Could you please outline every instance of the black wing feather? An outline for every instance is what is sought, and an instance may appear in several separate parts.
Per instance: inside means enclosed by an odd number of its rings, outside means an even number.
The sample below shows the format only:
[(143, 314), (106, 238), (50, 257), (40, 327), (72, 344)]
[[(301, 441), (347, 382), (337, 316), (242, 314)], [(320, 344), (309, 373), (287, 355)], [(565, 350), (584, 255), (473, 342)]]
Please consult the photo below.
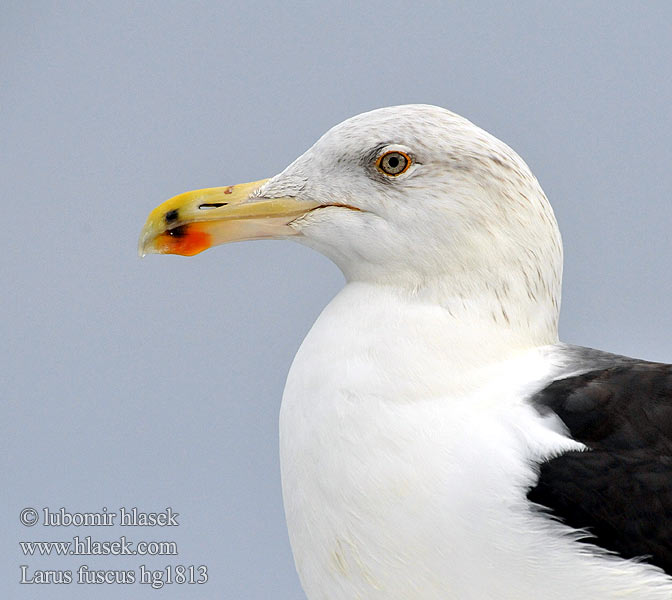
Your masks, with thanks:
[(538, 484), (527, 493), (530, 500), (548, 508), (570, 526), (586, 529), (595, 537), (585, 540), (629, 558), (640, 557), (672, 574), (672, 365), (633, 361), (555, 381), (534, 396), (533, 401), (541, 412), (554, 411), (565, 424), (572, 437), (586, 444), (592, 450), (585, 452), (569, 452), (541, 464)]

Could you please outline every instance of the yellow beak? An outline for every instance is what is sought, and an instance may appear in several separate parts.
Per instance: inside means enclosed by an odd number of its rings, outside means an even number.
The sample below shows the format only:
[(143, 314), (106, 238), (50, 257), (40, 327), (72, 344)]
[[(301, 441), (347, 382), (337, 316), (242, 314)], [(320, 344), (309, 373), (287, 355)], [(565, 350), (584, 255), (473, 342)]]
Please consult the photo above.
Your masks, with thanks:
[(227, 187), (209, 188), (187, 192), (174, 197), (160, 205), (150, 213), (141, 233), (139, 243), (139, 254), (143, 256), (148, 253), (194, 255), (213, 246), (234, 241), (270, 238), (284, 238), (295, 234), (289, 223), (318, 206), (318, 204), (299, 200), (293, 197), (284, 197), (268, 199), (257, 199), (250, 196), (268, 180), (261, 180), (255, 182), (240, 184)]

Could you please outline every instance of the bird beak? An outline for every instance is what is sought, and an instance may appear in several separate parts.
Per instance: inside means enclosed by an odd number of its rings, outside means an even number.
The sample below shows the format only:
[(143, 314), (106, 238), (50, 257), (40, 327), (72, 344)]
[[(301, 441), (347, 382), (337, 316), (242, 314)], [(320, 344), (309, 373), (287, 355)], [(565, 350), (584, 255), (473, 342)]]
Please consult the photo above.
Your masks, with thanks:
[(285, 238), (296, 234), (290, 223), (319, 205), (292, 197), (258, 198), (254, 194), (268, 179), (258, 181), (225, 187), (200, 189), (175, 196), (157, 207), (150, 213), (140, 235), (139, 246), (140, 257), (152, 253), (192, 256), (216, 245), (236, 241), (270, 238)]

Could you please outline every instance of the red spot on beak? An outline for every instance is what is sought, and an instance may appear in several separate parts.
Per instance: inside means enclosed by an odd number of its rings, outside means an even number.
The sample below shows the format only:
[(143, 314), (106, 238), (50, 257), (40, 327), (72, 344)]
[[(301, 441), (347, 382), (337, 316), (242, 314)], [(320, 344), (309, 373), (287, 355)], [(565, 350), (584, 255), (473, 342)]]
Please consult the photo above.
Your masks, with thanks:
[(160, 235), (156, 242), (156, 246), (160, 249), (162, 253), (186, 256), (193, 256), (211, 247), (212, 243), (210, 234), (201, 230), (197, 225), (184, 225), (168, 231)]

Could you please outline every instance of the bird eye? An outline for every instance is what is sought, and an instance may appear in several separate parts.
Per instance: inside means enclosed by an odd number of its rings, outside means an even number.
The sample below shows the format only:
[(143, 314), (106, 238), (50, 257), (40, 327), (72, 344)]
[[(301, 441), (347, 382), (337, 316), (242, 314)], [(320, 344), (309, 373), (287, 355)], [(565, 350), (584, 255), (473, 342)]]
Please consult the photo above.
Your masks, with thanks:
[(397, 151), (390, 151), (379, 157), (376, 162), (376, 166), (383, 174), (390, 176), (397, 176), (403, 174), (411, 166), (411, 158), (403, 152)]

